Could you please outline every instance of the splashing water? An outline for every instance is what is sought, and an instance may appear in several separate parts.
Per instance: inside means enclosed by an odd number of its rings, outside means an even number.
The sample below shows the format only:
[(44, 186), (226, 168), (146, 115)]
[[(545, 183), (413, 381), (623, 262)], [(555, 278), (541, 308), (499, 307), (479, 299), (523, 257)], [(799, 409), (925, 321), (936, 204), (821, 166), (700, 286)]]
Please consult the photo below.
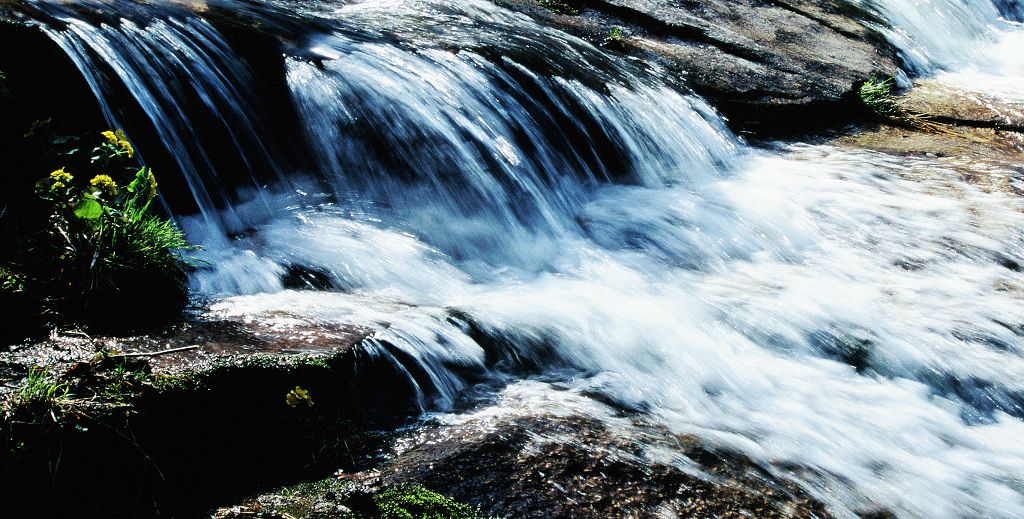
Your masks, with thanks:
[[(240, 156), (267, 155), (259, 119), (245, 100), (252, 77), (211, 23), (188, 9), (167, 7), (145, 23), (130, 9), (108, 24), (89, 23), (51, 6), (47, 12), (69, 25), (48, 31), (85, 71), (109, 66), (144, 108), (189, 179), (202, 214), (183, 221), (193, 238), (206, 243), (209, 266), (193, 277), (196, 290), (218, 298), (211, 314), (371, 326), (378, 332), (366, 351), (395, 361), (399, 352), (428, 376), (417, 378), (422, 409), (450, 409), (469, 384), (465, 372), (505, 377), (524, 401), (551, 390), (548, 384), (516, 377), (535, 376), (569, 386), (576, 397), (599, 393), (616, 406), (747, 456), (797, 482), (844, 517), (883, 507), (903, 517), (1024, 517), (1024, 397), (1024, 201), (963, 182), (951, 163), (816, 146), (789, 146), (769, 151), (749, 149), (728, 132), (713, 110), (654, 69), (606, 54), (570, 36), (483, 2), (373, 2), (344, 5), (305, 3), (298, 5), (243, 4), (270, 31), (288, 32), (287, 84), (306, 134), (301, 138), (318, 169), (287, 175), (271, 188), (237, 196), (222, 187), (207, 153), (188, 131), (189, 114), (174, 102), (181, 93), (161, 84), (176, 76), (228, 132)], [(985, 48), (1016, 37), (1000, 19), (1015, 3), (865, 1), (891, 23), (888, 33), (918, 72), (975, 65), (998, 77), (1014, 58), (986, 56)], [(281, 276), (295, 266), (323, 273), (336, 291), (285, 291)], [(290, 28), (297, 18), (315, 19), (295, 37)], [(86, 74), (101, 99), (105, 77)]]

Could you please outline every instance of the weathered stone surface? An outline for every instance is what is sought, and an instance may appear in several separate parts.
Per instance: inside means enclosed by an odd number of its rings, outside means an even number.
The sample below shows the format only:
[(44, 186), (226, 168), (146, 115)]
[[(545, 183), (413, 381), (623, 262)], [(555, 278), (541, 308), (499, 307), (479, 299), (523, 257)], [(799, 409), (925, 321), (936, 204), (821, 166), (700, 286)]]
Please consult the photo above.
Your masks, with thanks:
[(157, 376), (194, 376), (210, 370), (242, 365), (256, 356), (265, 359), (265, 365), (289, 366), (332, 359), (347, 351), (374, 333), (372, 328), (356, 325), (329, 326), (299, 319), (289, 321), (279, 320), (272, 323), (229, 319), (213, 319), (196, 317), (160, 333), (123, 337), (90, 336), (82, 332), (56, 333), (47, 339), (0, 353), (0, 366), (4, 366), (7, 373), (24, 373), (32, 366), (49, 366), (53, 368), (91, 362), (99, 355), (134, 357), (147, 364), (147, 371)]
[(741, 456), (706, 449), (696, 438), (673, 435), (662, 429), (645, 429), (641, 423), (621, 430), (584, 415), (566, 416), (541, 415), (528, 417), (509, 416), (487, 424), (471, 421), (458, 426), (428, 427), (418, 433), (389, 464), (380, 469), (384, 485), (424, 484), (453, 497), (481, 506), (487, 513), (507, 517), (757, 517), (766, 518), (831, 517), (823, 506), (787, 483), (777, 479)]
[(964, 126), (983, 127), (1024, 132), (1024, 104), (1011, 102), (978, 92), (969, 91), (932, 79), (922, 79), (915, 82), (914, 88), (909, 90), (898, 98), (900, 105), (909, 110), (929, 115), (936, 120)]
[[(499, 0), (504, 4), (524, 11), (537, 18), (598, 41), (607, 37), (612, 27), (624, 27), (625, 37), (615, 46), (660, 60), (686, 78), (691, 87), (712, 100), (737, 126), (772, 132), (801, 130), (814, 125), (842, 120), (851, 114), (835, 111), (837, 105), (853, 111), (855, 86), (873, 73), (896, 74), (897, 68), (896, 51), (861, 20), (871, 15), (855, 11), (842, 0), (704, 1), (642, 0), (605, 0), (565, 4), (579, 14), (558, 14), (531, 0)], [(831, 111), (822, 105), (833, 105)]]
[(927, 157), (935, 160), (937, 166), (958, 172), (965, 180), (989, 189), (1024, 195), (1024, 105), (977, 92), (972, 92), (932, 79), (923, 79), (916, 82), (913, 88), (894, 97), (895, 103), (905, 113), (873, 126), (865, 126), (831, 139), (835, 145), (857, 149), (868, 149), (892, 154)]

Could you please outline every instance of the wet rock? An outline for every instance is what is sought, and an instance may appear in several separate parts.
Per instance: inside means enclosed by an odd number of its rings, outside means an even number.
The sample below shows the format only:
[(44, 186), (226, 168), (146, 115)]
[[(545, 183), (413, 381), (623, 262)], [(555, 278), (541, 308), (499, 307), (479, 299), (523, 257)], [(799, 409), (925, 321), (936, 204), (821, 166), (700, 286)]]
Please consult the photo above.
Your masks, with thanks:
[(933, 79), (917, 80), (914, 87), (899, 97), (898, 101), (905, 109), (927, 115), (936, 122), (968, 127), (989, 128), (1020, 133), (1024, 131), (1024, 104), (1007, 101), (984, 93), (968, 91)]
[(863, 21), (875, 21), (869, 13), (854, 10), (846, 2), (809, 0), (674, 2), (659, 0), (609, 0), (571, 3), (577, 10), (556, 12), (533, 0), (505, 0), (499, 2), (598, 42), (606, 39), (613, 28), (625, 28), (626, 36), (615, 40), (617, 45), (640, 56), (659, 60), (682, 76), (699, 93), (706, 96), (731, 119), (735, 128), (771, 134), (798, 132), (855, 118), (857, 111), (854, 87), (874, 73), (895, 74), (897, 69), (896, 51)]
[[(919, 168), (907, 174), (913, 177), (923, 175), (957, 175), (964, 180), (990, 191), (999, 191), (1019, 195), (1024, 194), (1024, 133), (987, 128), (978, 128), (966, 126), (944, 125), (933, 131), (884, 124), (873, 127), (859, 128), (849, 133), (828, 139), (831, 143), (845, 148), (876, 151), (890, 154), (916, 157), (930, 162), (935, 166), (927, 174)], [(909, 270), (921, 267), (913, 264), (898, 265)]]
[(471, 421), (455, 426), (428, 427), (399, 442), (394, 458), (380, 469), (379, 483), (385, 486), (419, 484), (481, 507), (488, 514), (506, 517), (642, 517), (668, 516), (689, 517), (830, 517), (824, 506), (740, 456), (707, 449), (696, 438), (675, 436), (661, 429), (640, 427), (616, 430), (590, 417), (541, 415), (526, 417), (507, 417), (494, 422)]
[(290, 265), (287, 269), (281, 280), (284, 288), (291, 289), (301, 289), (324, 290), (336, 288), (333, 283), (329, 274), (315, 268), (299, 265)]
[(833, 144), (853, 149), (866, 149), (897, 155), (913, 156), (932, 161), (940, 168), (956, 171), (963, 179), (988, 189), (1020, 194), (1024, 191), (1024, 105), (976, 92), (971, 92), (933, 80), (919, 80), (913, 88), (894, 97), (894, 102), (908, 115), (893, 118), (874, 126), (856, 128), (847, 133), (831, 138)]

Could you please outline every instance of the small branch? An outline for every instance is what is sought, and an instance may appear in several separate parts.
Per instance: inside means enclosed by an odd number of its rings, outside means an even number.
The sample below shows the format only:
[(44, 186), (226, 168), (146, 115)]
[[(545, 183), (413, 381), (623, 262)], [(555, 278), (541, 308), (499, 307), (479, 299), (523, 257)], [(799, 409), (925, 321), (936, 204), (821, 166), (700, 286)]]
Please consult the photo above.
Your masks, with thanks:
[(181, 347), (168, 349), (154, 352), (140, 352), (111, 355), (111, 357), (147, 357), (156, 356), (189, 350), (198, 349), (199, 345), (192, 345)]

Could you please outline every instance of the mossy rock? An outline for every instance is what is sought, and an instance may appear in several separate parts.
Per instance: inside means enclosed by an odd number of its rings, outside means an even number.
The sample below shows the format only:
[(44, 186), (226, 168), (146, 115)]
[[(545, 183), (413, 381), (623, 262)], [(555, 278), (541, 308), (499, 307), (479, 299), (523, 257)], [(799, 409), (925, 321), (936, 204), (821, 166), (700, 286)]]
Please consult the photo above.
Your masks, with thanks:
[(475, 519), (484, 517), (477, 508), (471, 506), (419, 486), (392, 489), (382, 492), (374, 497), (379, 519)]

